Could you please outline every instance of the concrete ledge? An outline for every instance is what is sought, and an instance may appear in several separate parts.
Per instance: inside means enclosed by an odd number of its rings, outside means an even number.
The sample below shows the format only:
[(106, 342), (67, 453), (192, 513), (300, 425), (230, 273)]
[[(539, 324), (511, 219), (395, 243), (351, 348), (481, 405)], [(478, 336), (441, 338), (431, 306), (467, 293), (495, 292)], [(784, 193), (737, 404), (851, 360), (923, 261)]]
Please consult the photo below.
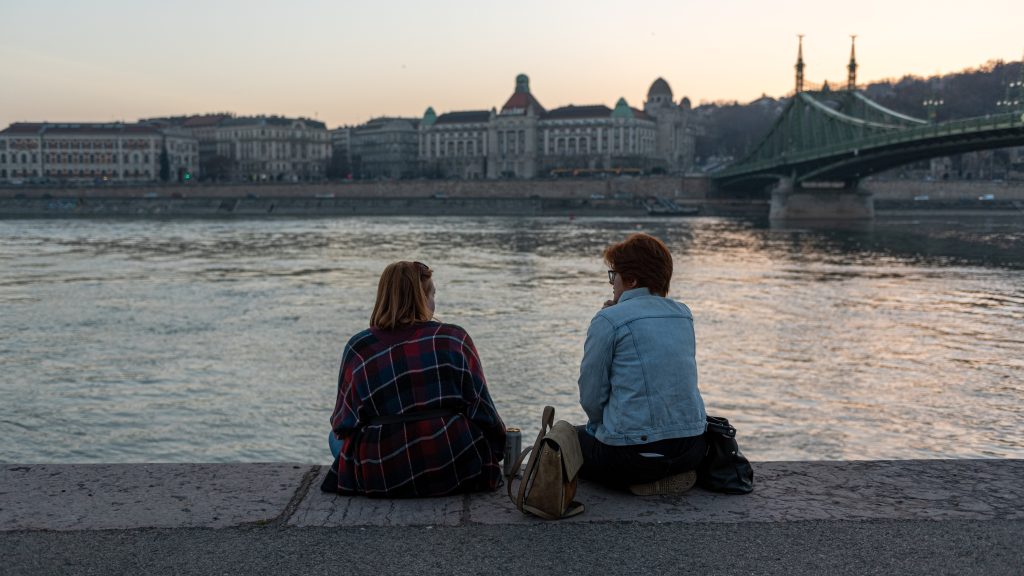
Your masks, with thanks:
[(295, 464), (115, 464), (111, 465), (4, 465), (0, 470), (0, 531), (23, 530), (83, 530), (198, 527), (218, 528), (273, 521), (286, 509), (312, 466)]
[[(321, 494), (318, 487), (327, 467), (304, 464), (7, 465), (0, 466), (0, 531), (137, 529), (148, 528), (213, 528), (273, 524), (302, 527), (529, 525), (546, 522), (516, 512), (503, 491), (420, 500), (378, 500)], [(814, 520), (1024, 520), (1024, 460), (925, 460), (915, 461), (795, 462), (755, 462), (755, 493), (744, 496), (727, 496), (696, 489), (681, 496), (641, 498), (582, 483), (578, 496), (588, 511), (566, 523), (778, 523)]]

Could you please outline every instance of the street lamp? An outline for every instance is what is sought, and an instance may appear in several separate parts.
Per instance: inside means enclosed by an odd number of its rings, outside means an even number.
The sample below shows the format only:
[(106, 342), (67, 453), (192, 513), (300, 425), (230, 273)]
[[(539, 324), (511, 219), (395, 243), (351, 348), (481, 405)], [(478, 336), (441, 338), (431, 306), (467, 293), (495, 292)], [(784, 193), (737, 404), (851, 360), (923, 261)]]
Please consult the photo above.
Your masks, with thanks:
[[(1015, 111), (1024, 103), (1024, 97), (1021, 96), (1024, 94), (1024, 81), (1015, 81), (1007, 83), (1006, 97), (996, 103), (999, 108), (1003, 109), (1008, 113)], [(1017, 97), (1010, 97), (1012, 93), (1016, 93)]]
[(928, 121), (934, 123), (937, 121), (937, 109), (944, 104), (944, 100), (936, 97), (931, 97), (923, 101), (922, 104), (928, 111)]

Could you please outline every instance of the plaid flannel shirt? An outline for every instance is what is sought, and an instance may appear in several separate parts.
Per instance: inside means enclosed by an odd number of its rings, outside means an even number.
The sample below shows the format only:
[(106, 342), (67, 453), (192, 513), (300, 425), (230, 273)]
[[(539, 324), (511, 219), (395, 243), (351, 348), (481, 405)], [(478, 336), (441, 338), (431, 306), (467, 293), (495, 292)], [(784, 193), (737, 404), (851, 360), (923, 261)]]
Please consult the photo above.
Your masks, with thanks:
[[(390, 331), (369, 329), (353, 336), (343, 350), (336, 405), (331, 418), (333, 432), (344, 442), (336, 463), (338, 493), (386, 497), (422, 497), (477, 490), (493, 490), (499, 485), (506, 430), (488, 392), (478, 354), (468, 333), (457, 325), (428, 322)], [(397, 423), (373, 424), (375, 416), (410, 415), (426, 410), (450, 409), (453, 415)]]

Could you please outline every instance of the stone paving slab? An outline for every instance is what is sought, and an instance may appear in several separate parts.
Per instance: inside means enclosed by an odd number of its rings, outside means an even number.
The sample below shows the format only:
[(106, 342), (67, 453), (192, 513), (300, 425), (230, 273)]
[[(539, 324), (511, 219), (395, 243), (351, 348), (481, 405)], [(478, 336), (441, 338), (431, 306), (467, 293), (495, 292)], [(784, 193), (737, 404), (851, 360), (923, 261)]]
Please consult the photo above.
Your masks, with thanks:
[(343, 496), (321, 492), (320, 486), (329, 467), (324, 466), (301, 503), (288, 521), (289, 525), (304, 527), (367, 526), (427, 526), (436, 525), (455, 526), (461, 523), (467, 500), (471, 498), (485, 497), (491, 495), (456, 495), (448, 497), (416, 499), (377, 499)]
[(272, 521), (284, 511), (311, 466), (296, 464), (125, 464), (103, 465), (7, 465), (0, 465), (0, 531), (23, 530), (74, 530), (201, 527), (216, 528)]

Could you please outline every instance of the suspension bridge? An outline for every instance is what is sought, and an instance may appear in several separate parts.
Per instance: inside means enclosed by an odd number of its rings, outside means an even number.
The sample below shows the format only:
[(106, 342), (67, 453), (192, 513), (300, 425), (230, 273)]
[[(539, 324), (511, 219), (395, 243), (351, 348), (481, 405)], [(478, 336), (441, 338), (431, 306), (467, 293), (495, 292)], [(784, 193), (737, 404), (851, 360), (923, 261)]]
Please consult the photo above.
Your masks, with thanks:
[(798, 54), (796, 91), (771, 129), (747, 157), (711, 175), (716, 189), (728, 193), (772, 194), (771, 215), (772, 219), (829, 218), (872, 218), (874, 213), (871, 193), (859, 184), (864, 177), (899, 166), (931, 158), (981, 150), (1024, 145), (1024, 87), (1013, 111), (980, 117), (938, 122), (917, 118), (891, 110), (875, 102), (856, 89), (856, 58), (852, 48), (847, 89), (831, 90), (826, 83), (820, 90), (804, 90), (802, 40)]

